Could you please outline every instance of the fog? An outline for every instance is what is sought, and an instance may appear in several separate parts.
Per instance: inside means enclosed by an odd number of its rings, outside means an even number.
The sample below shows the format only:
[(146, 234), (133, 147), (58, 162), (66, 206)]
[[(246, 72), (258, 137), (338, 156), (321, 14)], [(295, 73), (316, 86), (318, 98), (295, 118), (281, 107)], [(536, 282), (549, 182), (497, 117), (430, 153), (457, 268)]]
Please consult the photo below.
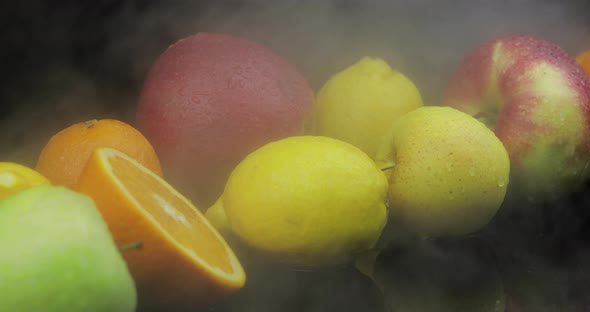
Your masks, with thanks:
[[(84, 6), (77, 1), (24, 1), (10, 4), (0, 12), (1, 19), (8, 24), (0, 30), (3, 46), (0, 50), (0, 67), (3, 73), (0, 90), (0, 161), (15, 161), (34, 166), (39, 151), (53, 133), (73, 123), (95, 118), (116, 118), (133, 123), (136, 101), (147, 71), (158, 55), (177, 40), (198, 32), (219, 32), (235, 34), (256, 41), (275, 50), (298, 68), (316, 92), (329, 77), (365, 56), (380, 57), (414, 81), (428, 105), (438, 105), (449, 77), (464, 56), (481, 43), (498, 36), (512, 34), (528, 34), (548, 40), (562, 47), (573, 55), (590, 48), (590, 2), (586, 0), (574, 1), (546, 0), (458, 0), (454, 1), (418, 0), (411, 1), (361, 0), (340, 0), (318, 1), (307, 0), (249, 1), (94, 1)], [(541, 220), (532, 219), (530, 228), (501, 236), (541, 233), (533, 246), (528, 237), (514, 240), (531, 248), (518, 258), (534, 258), (549, 278), (541, 283), (561, 283), (559, 292), (538, 292), (539, 296), (558, 296), (555, 301), (568, 301), (575, 278), (590, 282), (590, 274), (582, 264), (590, 258), (576, 243), (589, 235), (582, 230), (587, 226), (588, 213), (580, 211), (585, 207), (590, 208), (588, 197), (580, 193), (564, 202), (546, 204), (548, 212)], [(555, 249), (566, 244), (568, 260), (557, 263), (536, 259), (535, 255), (545, 248), (543, 244)], [(546, 225), (548, 219), (556, 221), (554, 225)]]
[(367, 55), (383, 58), (413, 80), (429, 105), (437, 105), (450, 74), (465, 54), (484, 41), (504, 34), (529, 34), (548, 39), (574, 54), (590, 47), (589, 6), (587, 1), (529, 0), (500, 1), (468, 0), (446, 1), (422, 0), (408, 1), (362, 0), (333, 0), (327, 1), (295, 0), (265, 1), (261, 0), (239, 1), (111, 1), (82, 5), (75, 1), (42, 2), (24, 1), (9, 4), (1, 13), (8, 26), (1, 30), (4, 44), (0, 56), (0, 65), (3, 69), (0, 99), (2, 103), (0, 132), (4, 142), (12, 142), (2, 148), (0, 155), (31, 163), (35, 161), (35, 153), (51, 133), (75, 121), (98, 117), (114, 116), (131, 121), (136, 98), (147, 71), (157, 56), (178, 39), (202, 31), (231, 33), (265, 44), (282, 55), (299, 69), (316, 91), (333, 74)]

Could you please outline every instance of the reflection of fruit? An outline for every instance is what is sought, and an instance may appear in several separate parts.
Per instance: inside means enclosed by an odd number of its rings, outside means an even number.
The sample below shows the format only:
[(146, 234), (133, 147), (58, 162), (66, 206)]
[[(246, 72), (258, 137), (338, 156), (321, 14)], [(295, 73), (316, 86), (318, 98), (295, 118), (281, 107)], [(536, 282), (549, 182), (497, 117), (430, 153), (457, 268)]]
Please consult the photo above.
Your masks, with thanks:
[(505, 298), (504, 289), (500, 275), (492, 260), (492, 256), (489, 248), (472, 238), (463, 241), (445, 242), (421, 241), (411, 247), (397, 247), (389, 250), (383, 251), (377, 259), (375, 271), (375, 280), (383, 292), (387, 306), (392, 311), (451, 312), (504, 312), (505, 304)]
[(374, 271), (376, 259), (377, 259), (381, 250), (376, 248), (368, 251), (357, 256), (355, 259), (354, 265), (357, 270), (369, 278), (374, 279)]
[(297, 270), (280, 265), (269, 263), (260, 258), (253, 257), (245, 259), (245, 268), (248, 273), (248, 282), (241, 291), (219, 305), (219, 311), (257, 312), (262, 311), (299, 312), (384, 312), (383, 298), (375, 284), (369, 279), (350, 267), (340, 267), (309, 271)]
[(314, 114), (314, 134), (336, 138), (350, 143), (358, 147), (370, 156), (374, 157), (383, 134), (399, 116), (418, 107), (422, 106), (422, 100), (419, 92), (415, 85), (402, 73), (392, 70), (386, 62), (380, 59), (365, 57), (355, 64), (331, 77), (321, 89), (317, 97)]
[(576, 60), (581, 66), (587, 75), (590, 76), (590, 50), (584, 52), (579, 54), (576, 56)]
[(452, 78), (448, 87), (445, 104), (461, 110), (479, 118), (492, 128), (508, 150), (511, 160), (512, 170), (511, 194), (540, 199), (569, 192), (590, 174), (590, 81), (575, 61), (566, 51), (546, 41), (525, 36), (508, 36), (487, 42), (467, 57)]
[(142, 249), (127, 251), (124, 255), (138, 288), (140, 307), (160, 307), (166, 310), (172, 310), (176, 307), (188, 308), (207, 304), (242, 287), (245, 281), (245, 276), (239, 261), (224, 240), (191, 203), (159, 177), (135, 161), (117, 150), (106, 148), (99, 148), (91, 156), (85, 169), (80, 177), (79, 190), (93, 198), (108, 224), (117, 243), (122, 246), (138, 242), (142, 243)]
[(125, 312), (135, 312), (136, 300), (136, 292), (134, 283), (104, 221), (90, 198), (74, 192), (63, 187), (43, 185), (24, 190), (0, 202), (0, 245), (2, 249), (0, 260), (0, 311), (35, 312), (39, 311), (56, 312), (68, 311), (77, 312), (100, 312), (104, 311)]
[(151, 68), (142, 92), (137, 110), (137, 126), (154, 145), (170, 182), (196, 202), (197, 206), (208, 207), (218, 198), (232, 169), (249, 153), (268, 142), (303, 132), (305, 117), (313, 101), (313, 93), (302, 75), (281, 57), (269, 49), (250, 41), (233, 36), (221, 34), (200, 33), (186, 38), (169, 47)]
[(507, 312), (550, 311), (586, 311), (585, 308), (576, 307), (578, 298), (573, 297), (572, 295), (576, 278), (572, 280), (572, 276), (575, 276), (572, 267), (567, 267), (551, 263), (546, 263), (544, 259), (535, 255), (528, 254), (520, 250), (510, 257), (504, 260), (501, 266), (507, 297)]
[(328, 137), (298, 136), (269, 143), (247, 156), (232, 172), (222, 197), (222, 205), (233, 233), (250, 246), (285, 264), (300, 266), (328, 265), (351, 261), (353, 256), (370, 248), (375, 244), (386, 222), (387, 212), (384, 204), (387, 188), (387, 181), (384, 174), (366, 154), (350, 144)]
[(468, 115), (452, 108), (431, 106), (419, 108), (406, 114), (398, 119), (388, 138), (384, 142), (378, 155), (377, 160), (381, 168), (393, 166), (390, 175), (389, 197), (392, 220), (408, 226), (413, 231), (428, 235), (460, 235), (479, 230), (491, 220), (503, 202), (509, 178), (509, 159), (506, 151), (496, 136), (482, 123)]
[(94, 149), (101, 146), (115, 148), (131, 156), (157, 174), (162, 175), (158, 158), (151, 145), (142, 134), (131, 126), (121, 121), (109, 119), (92, 120), (71, 125), (52, 136), (41, 152), (35, 169), (47, 177), (53, 184), (66, 186), (75, 189), (79, 177), (87, 161)]
[(21, 164), (10, 162), (0, 162), (0, 200), (1, 200), (20, 191), (36, 186), (51, 184), (44, 176), (32, 169)]

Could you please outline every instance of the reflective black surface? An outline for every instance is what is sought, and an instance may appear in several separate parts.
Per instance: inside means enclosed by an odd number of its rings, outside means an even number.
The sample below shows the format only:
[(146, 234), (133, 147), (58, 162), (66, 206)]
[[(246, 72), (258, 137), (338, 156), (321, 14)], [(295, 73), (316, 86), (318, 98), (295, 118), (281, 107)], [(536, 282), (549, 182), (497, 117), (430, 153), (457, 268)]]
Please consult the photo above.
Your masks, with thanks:
[[(153, 1), (25, 1), (4, 2), (0, 7), (0, 70), (0, 160), (11, 160), (33, 165), (40, 149), (52, 133), (72, 123), (88, 119), (112, 117), (133, 123), (136, 100), (149, 66), (166, 47), (183, 37), (201, 31), (233, 33), (257, 41), (274, 49), (299, 68), (315, 90), (331, 75), (366, 55), (380, 56), (414, 80), (428, 105), (437, 105), (450, 74), (465, 54), (477, 45), (495, 36), (516, 33), (538, 36), (554, 42), (573, 54), (590, 49), (590, 1), (529, 0), (511, 1), (437, 1), (433, 0), (391, 1), (332, 0), (328, 1)], [(524, 205), (506, 205), (492, 223), (477, 235), (477, 241), (433, 242), (445, 257), (437, 259), (430, 248), (391, 246), (378, 260), (386, 291), (384, 297), (373, 282), (350, 267), (310, 273), (290, 271), (286, 268), (249, 263), (249, 282), (244, 290), (210, 310), (217, 311), (384, 311), (405, 311), (389, 301), (387, 291), (420, 281), (432, 285), (452, 284), (455, 277), (460, 276), (461, 259), (482, 261), (494, 269), (473, 271), (474, 276), (496, 270), (501, 277), (508, 311), (590, 311), (590, 189), (586, 187), (559, 201)], [(420, 277), (412, 276), (410, 264), (425, 267)], [(440, 276), (433, 270), (438, 267), (446, 270)], [(408, 281), (400, 284), (403, 274)]]

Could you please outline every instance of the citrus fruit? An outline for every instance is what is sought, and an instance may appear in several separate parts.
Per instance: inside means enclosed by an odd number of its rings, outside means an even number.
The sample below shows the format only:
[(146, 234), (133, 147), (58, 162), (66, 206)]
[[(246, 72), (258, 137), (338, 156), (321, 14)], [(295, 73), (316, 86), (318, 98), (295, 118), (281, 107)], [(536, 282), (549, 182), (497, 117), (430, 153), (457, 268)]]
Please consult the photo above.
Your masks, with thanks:
[(29, 167), (13, 162), (0, 162), (0, 200), (28, 188), (41, 185), (48, 185), (50, 184), (49, 180), (39, 173)]
[(92, 120), (71, 125), (52, 136), (41, 152), (36, 165), (36, 170), (48, 178), (53, 184), (66, 186), (70, 188), (75, 188), (79, 177), (90, 155), (95, 148), (102, 146), (115, 148), (129, 155), (157, 174), (162, 175), (159, 160), (152, 146), (142, 134), (130, 125), (121, 121), (112, 119), (104, 119), (100, 120)]
[(205, 216), (214, 227), (221, 233), (226, 237), (226, 235), (231, 235), (231, 229), (228, 223), (224, 208), (223, 207), (222, 198), (220, 197), (213, 206), (206, 210)]
[(304, 78), (297, 69), (272, 50), (255, 42), (230, 35), (214, 33), (200, 33), (182, 39), (163, 52), (151, 67), (141, 93), (137, 110), (137, 127), (154, 146), (159, 156), (168, 181), (200, 207), (208, 207), (219, 197), (231, 171), (247, 154), (266, 143), (289, 136), (303, 133), (306, 116), (313, 102), (313, 92)]
[(316, 136), (294, 136), (266, 144), (247, 156), (233, 171), (223, 192), (221, 204), (232, 232), (244, 243), (277, 262), (296, 267), (310, 267), (342, 264), (352, 261), (353, 257), (371, 248), (378, 239), (387, 219), (385, 200), (387, 189), (387, 180), (384, 174), (367, 155), (353, 145), (332, 138)]
[(480, 230), (494, 217), (504, 200), (509, 180), (510, 164), (508, 153), (499, 139), (485, 124), (465, 113), (449, 107), (425, 106), (412, 111), (399, 118), (384, 141), (378, 153), (377, 162), (381, 168), (393, 167), (386, 172), (389, 176), (389, 198), (391, 217), (414, 233), (427, 236), (445, 236), (464, 235)]
[(122, 312), (135, 312), (137, 300), (134, 282), (105, 222), (91, 198), (62, 186), (40, 185), (25, 190), (0, 201), (0, 245), (2, 249), (0, 260), (0, 311), (39, 312), (101, 312), (105, 311)]
[(79, 191), (93, 198), (106, 221), (118, 245), (123, 246), (136, 243), (142, 244), (140, 249), (127, 251), (123, 253), (138, 289), (140, 308), (158, 308), (171, 311), (179, 307), (195, 307), (208, 304), (242, 287), (245, 282), (245, 276), (242, 266), (224, 239), (208, 222), (198, 209), (188, 200), (165, 181), (135, 160), (115, 149), (102, 147), (94, 151), (80, 177)]
[(423, 105), (421, 95), (413, 82), (402, 73), (391, 68), (383, 59), (365, 57), (356, 63), (331, 77), (318, 92), (313, 117), (314, 134), (336, 138), (353, 144), (374, 158), (382, 136), (400, 116)]
[(576, 60), (581, 66), (587, 75), (590, 76), (590, 50), (578, 54), (576, 57)]

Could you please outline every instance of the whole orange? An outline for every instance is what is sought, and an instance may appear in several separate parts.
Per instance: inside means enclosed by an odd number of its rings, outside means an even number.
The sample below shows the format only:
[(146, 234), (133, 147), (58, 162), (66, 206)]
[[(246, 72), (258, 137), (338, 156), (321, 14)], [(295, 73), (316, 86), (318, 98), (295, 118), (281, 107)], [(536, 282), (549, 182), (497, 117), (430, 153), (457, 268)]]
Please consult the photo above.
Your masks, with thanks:
[(116, 149), (133, 158), (157, 174), (161, 176), (162, 172), (159, 160), (153, 147), (140, 131), (128, 124), (114, 119), (102, 119), (76, 123), (64, 129), (52, 136), (41, 152), (36, 165), (36, 170), (50, 180), (52, 184), (65, 186), (72, 189), (76, 189), (79, 176), (93, 151), (99, 147), (108, 147)]
[(313, 91), (298, 70), (274, 51), (258, 43), (232, 35), (213, 33), (199, 33), (176, 42), (163, 52), (150, 69), (141, 93), (137, 109), (137, 127), (150, 140), (159, 156), (168, 181), (189, 197), (199, 207), (205, 208), (211, 205), (221, 194), (232, 169), (248, 154), (266, 143), (290, 136), (303, 134), (306, 121), (313, 102)]
[(588, 50), (586, 51), (581, 53), (576, 56), (576, 60), (581, 66), (587, 75), (590, 76), (590, 50)]

